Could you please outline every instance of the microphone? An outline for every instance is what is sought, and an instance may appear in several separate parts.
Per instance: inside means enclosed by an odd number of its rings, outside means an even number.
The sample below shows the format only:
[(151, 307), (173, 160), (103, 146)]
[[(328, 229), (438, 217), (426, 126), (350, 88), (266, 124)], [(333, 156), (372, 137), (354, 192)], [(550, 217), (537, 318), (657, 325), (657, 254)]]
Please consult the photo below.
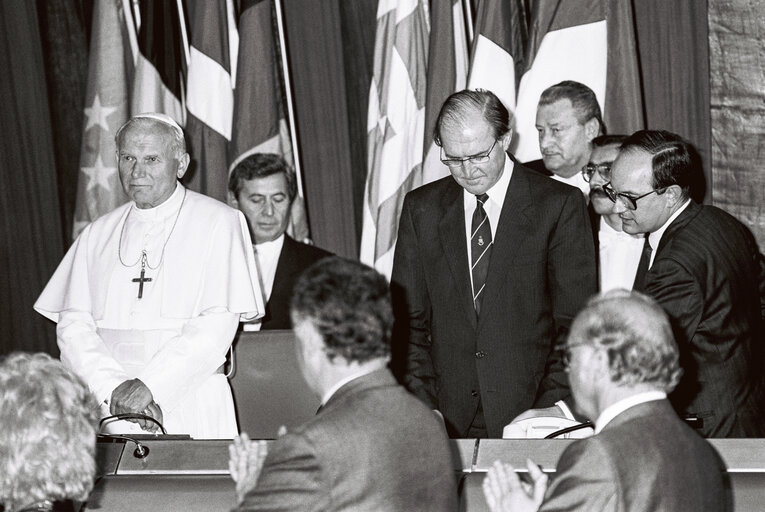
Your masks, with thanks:
[(133, 442), (136, 446), (136, 447), (133, 453), (134, 458), (143, 459), (148, 456), (150, 449), (146, 446), (142, 445), (138, 440), (130, 436), (125, 435), (121, 434), (105, 434), (99, 433), (96, 438), (105, 439), (122, 439)]

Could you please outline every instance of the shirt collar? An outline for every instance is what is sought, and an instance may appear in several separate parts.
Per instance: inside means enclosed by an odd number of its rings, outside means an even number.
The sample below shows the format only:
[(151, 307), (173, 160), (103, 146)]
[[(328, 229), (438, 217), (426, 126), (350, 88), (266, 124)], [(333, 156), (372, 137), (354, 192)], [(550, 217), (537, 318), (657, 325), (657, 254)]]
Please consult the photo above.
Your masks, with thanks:
[(577, 172), (577, 173), (570, 177), (566, 178), (553, 174), (551, 177), (556, 180), (578, 188), (583, 193), (588, 204), (589, 204), (589, 199), (590, 185), (584, 178), (581, 172)]
[[(502, 209), (514, 166), (512, 159), (506, 153), (505, 160), (502, 174), (496, 183), (485, 192), (489, 197), (488, 201), (497, 204), (500, 209)], [(475, 208), (475, 204), (476, 196), (463, 188), (463, 202), (466, 210)]]
[(350, 374), (336, 382), (324, 395), (322, 398), (321, 406), (325, 406), (331, 398), (340, 388), (354, 380), (372, 372), (368, 368), (364, 368)]
[(184, 200), (185, 196), (185, 188), (177, 181), (175, 190), (168, 199), (156, 207), (144, 209), (139, 208), (133, 202), (131, 215), (143, 221), (161, 220), (176, 215)]
[(649, 234), (649, 243), (652, 249), (651, 262), (652, 263), (663, 234), (672, 222), (687, 208), (690, 203), (690, 197), (677, 211), (673, 213), (661, 227), (655, 231)]
[(616, 402), (608, 407), (600, 414), (595, 423), (595, 434), (597, 434), (618, 415), (633, 407), (646, 402), (664, 399), (667, 397), (666, 393), (661, 391), (649, 391), (636, 394)]
[(280, 253), (284, 243), (285, 234), (283, 233), (278, 237), (271, 241), (264, 242), (257, 244), (253, 244), (256, 252), (257, 253), (263, 256), (272, 254), (276, 253)]

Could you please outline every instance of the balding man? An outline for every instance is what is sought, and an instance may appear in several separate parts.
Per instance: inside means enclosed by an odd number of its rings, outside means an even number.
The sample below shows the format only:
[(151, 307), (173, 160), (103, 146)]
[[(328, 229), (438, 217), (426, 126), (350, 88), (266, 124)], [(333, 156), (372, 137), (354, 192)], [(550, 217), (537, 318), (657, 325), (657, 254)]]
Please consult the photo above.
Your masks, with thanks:
[(544, 177), (520, 165), (506, 153), (512, 136), (510, 113), (492, 92), (464, 90), (448, 97), (439, 114), (434, 135), (451, 176), (411, 191), (403, 202), (391, 281), (404, 292), (400, 305), (408, 308), (399, 320), (399, 342), (408, 344), (408, 359), (405, 379), (411, 390), (433, 408), (442, 412), (450, 435), (457, 437), (500, 437), (504, 426), (530, 406), (549, 406), (569, 394), (565, 376), (555, 349), (556, 338), (561, 342), (575, 313), (595, 290), (594, 248), (583, 196), (579, 191)]
[(572, 443), (560, 457), (552, 483), (547, 488), (547, 478), (535, 464), (528, 462), (528, 469), (535, 484), (526, 492), (510, 464), (496, 462), (489, 471), (484, 483), (484, 493), (492, 512), (563, 511), (670, 511), (675, 512), (704, 510), (725, 511), (732, 510), (732, 502), (723, 462), (712, 447), (678, 417), (667, 398), (680, 379), (679, 354), (667, 316), (655, 301), (637, 292), (614, 290), (591, 300), (574, 321), (566, 346), (568, 372), (572, 392), (579, 411), (595, 422), (595, 436)]
[[(188, 434), (197, 438), (231, 438), (238, 433), (230, 388), (221, 368), (241, 317), (251, 320), (264, 312), (246, 221), (239, 212), (215, 200), (186, 189), (178, 183), (190, 163), (182, 130), (170, 117), (152, 112), (132, 117), (116, 134), (120, 181), (131, 201), (96, 220), (85, 228), (66, 255), (36, 303), (35, 309), (58, 324), (56, 332), (62, 362), (87, 383), (102, 404), (103, 415), (144, 414), (162, 422), (169, 433)], [(129, 423), (122, 421), (107, 425), (111, 432), (141, 432), (158, 430), (155, 423), (142, 417), (128, 416)]]

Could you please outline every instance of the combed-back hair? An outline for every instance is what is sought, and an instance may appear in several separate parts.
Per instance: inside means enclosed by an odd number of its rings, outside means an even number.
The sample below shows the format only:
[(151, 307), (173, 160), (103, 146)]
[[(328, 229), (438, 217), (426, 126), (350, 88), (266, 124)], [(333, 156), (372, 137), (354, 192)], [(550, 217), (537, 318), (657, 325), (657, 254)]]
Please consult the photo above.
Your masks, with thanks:
[(297, 184), (295, 172), (280, 155), (272, 153), (253, 153), (237, 163), (229, 178), (228, 189), (237, 199), (243, 186), (243, 182), (258, 178), (264, 178), (276, 174), (283, 173), (286, 180), (290, 203), (294, 200), (297, 194)]
[(700, 156), (693, 146), (679, 135), (663, 130), (643, 130), (633, 133), (622, 145), (621, 151), (642, 150), (652, 155), (652, 187), (658, 191), (673, 185), (681, 187), (683, 199), (689, 197), (691, 188), (699, 181), (699, 176), (703, 173)]
[(494, 138), (499, 139), (508, 133), (512, 127), (513, 117), (498, 97), (491, 91), (479, 89), (475, 90), (466, 89), (454, 93), (448, 97), (441, 108), (436, 121), (433, 136), (437, 145), (441, 146), (441, 131), (444, 124), (462, 126), (471, 112), (480, 112), (484, 118), (491, 126), (494, 131)]
[(613, 290), (592, 298), (576, 318), (571, 329), (573, 339), (568, 343), (582, 343), (592, 345), (605, 351), (608, 357), (610, 377), (613, 382), (625, 386), (633, 386), (639, 384), (649, 384), (668, 393), (676, 387), (682, 374), (679, 364), (679, 353), (667, 315), (654, 300), (639, 292), (623, 290)]
[(389, 357), (393, 316), (389, 286), (387, 279), (375, 270), (357, 261), (332, 256), (320, 260), (304, 271), (295, 284), (291, 304), (291, 313), (294, 320), (309, 319), (323, 338), (326, 354), (331, 359), (339, 355), (348, 361), (361, 363), (378, 358)]
[(582, 83), (570, 80), (567, 80), (551, 86), (544, 90), (541, 95), (539, 100), (538, 105), (549, 105), (560, 100), (566, 99), (570, 100), (573, 107), (577, 114), (577, 118), (580, 124), (584, 124), (591, 119), (595, 118), (598, 122), (599, 126), (599, 133), (603, 134), (607, 133), (606, 127), (602, 117), (601, 109), (594, 92), (589, 87)]
[(601, 135), (591, 140), (593, 147), (604, 147), (614, 145), (618, 145), (620, 146), (628, 139), (629, 135), (617, 134), (611, 134), (607, 135)]
[(132, 129), (149, 129), (157, 127), (165, 134), (170, 142), (170, 149), (177, 159), (187, 152), (186, 147), (186, 142), (182, 132), (159, 120), (149, 117), (133, 117), (123, 124), (118, 130), (115, 136), (115, 141), (118, 152), (123, 142), (125, 134)]
[(0, 499), (9, 512), (38, 501), (85, 500), (92, 489), (95, 470), (95, 446), (99, 407), (97, 401), (80, 378), (66, 369), (61, 362), (43, 353), (30, 354), (17, 352), (7, 356), (0, 364), (0, 410), (2, 414), (0, 433)]

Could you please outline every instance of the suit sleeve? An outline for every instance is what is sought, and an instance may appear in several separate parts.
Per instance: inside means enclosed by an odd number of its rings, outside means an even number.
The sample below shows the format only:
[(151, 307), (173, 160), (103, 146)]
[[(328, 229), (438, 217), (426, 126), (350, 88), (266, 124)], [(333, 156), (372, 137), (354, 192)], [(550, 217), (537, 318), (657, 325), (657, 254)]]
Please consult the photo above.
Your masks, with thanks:
[(652, 267), (645, 288), (645, 292), (656, 300), (671, 319), (674, 333), (678, 343), (686, 343), (692, 338), (698, 327), (704, 308), (704, 297), (698, 283), (685, 268), (671, 258), (658, 259)]
[(584, 305), (588, 298), (596, 292), (595, 252), (590, 223), (582, 194), (573, 189), (565, 200), (549, 244), (548, 257), (548, 278), (555, 331), (555, 338), (548, 357), (545, 375), (541, 383), (535, 404), (536, 407), (546, 407), (554, 404), (557, 400), (568, 397), (568, 381), (559, 348), (564, 343), (574, 317)]
[(609, 511), (616, 511), (618, 507), (618, 485), (615, 479), (616, 471), (611, 467), (609, 457), (606, 451), (595, 437), (586, 440), (575, 442), (566, 449), (558, 462), (554, 479), (548, 488), (542, 505), (538, 512)]
[(271, 446), (255, 488), (248, 492), (243, 501), (235, 511), (261, 511), (278, 512), (301, 511), (305, 512), (327, 510), (330, 505), (330, 497), (328, 492), (332, 485), (322, 476), (322, 468), (312, 442), (304, 436), (290, 433), (277, 440)]
[[(418, 247), (419, 242), (412, 217), (411, 202), (407, 196), (404, 203), (400, 220), (391, 281), (394, 305), (396, 312), (396, 323), (393, 352), (394, 370), (404, 375), (403, 381), (407, 388), (431, 408), (437, 409), (435, 385), (436, 377), (431, 357), (431, 335), (430, 326), (431, 304)], [(405, 368), (396, 368), (402, 364)]]

